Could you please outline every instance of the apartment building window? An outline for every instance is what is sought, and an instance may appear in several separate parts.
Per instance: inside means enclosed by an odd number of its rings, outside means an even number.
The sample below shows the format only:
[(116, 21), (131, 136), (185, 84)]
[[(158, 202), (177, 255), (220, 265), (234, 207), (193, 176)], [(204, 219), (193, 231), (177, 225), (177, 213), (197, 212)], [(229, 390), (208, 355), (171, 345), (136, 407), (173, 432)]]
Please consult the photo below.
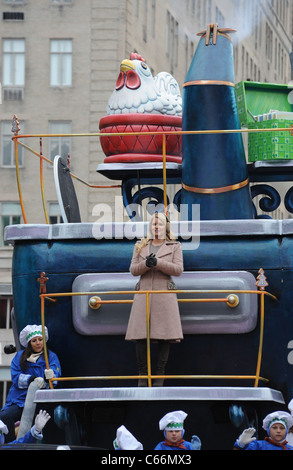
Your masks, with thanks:
[(151, 34), (152, 38), (155, 38), (155, 34), (156, 20), (156, 0), (152, 0), (151, 9)]
[(59, 134), (53, 137), (50, 137), (49, 142), (49, 152), (50, 158), (53, 162), (55, 155), (59, 155), (67, 160), (68, 155), (71, 151), (71, 136), (61, 136), (60, 134), (69, 134), (71, 133), (71, 121), (51, 121), (49, 125), (49, 134)]
[(245, 66), (245, 70), (246, 78), (249, 78), (249, 55), (247, 51), (246, 52), (246, 57)]
[(171, 20), (171, 16), (169, 11), (167, 11), (166, 22), (166, 39), (165, 48), (167, 56), (169, 55), (170, 41), (170, 34), (171, 26), (170, 24)]
[(267, 22), (266, 25), (266, 56), (269, 62), (272, 62), (273, 52), (273, 32)]
[(144, 0), (143, 3), (143, 26), (142, 24), (143, 40), (145, 42), (147, 42), (147, 18), (148, 8), (148, 4), (147, 0)]
[(189, 58), (188, 54), (189, 46), (189, 39), (187, 34), (185, 34), (185, 48), (184, 46), (185, 52), (185, 74), (187, 73), (189, 66)]
[(255, 11), (253, 15), (253, 21), (254, 39), (254, 46), (257, 51), (258, 45), (258, 27), (259, 23), (258, 14), (258, 7), (256, 4), (255, 9)]
[(24, 4), (25, 0), (3, 0), (4, 4), (15, 5), (20, 5)]
[(193, 41), (191, 41), (190, 44), (190, 64), (192, 61), (194, 56), (195, 46)]
[(261, 49), (262, 41), (262, 33), (263, 29), (262, 28), (263, 16), (261, 10), (259, 13), (259, 49)]
[[(191, 13), (193, 17), (195, 14), (195, 0), (192, 0), (191, 5)], [(199, 13), (198, 17), (200, 18), (200, 2), (201, 4), (200, 0), (199, 1), (199, 6), (198, 4)]]
[(11, 328), (10, 322), (11, 323), (10, 319), (11, 315), (11, 311), (13, 307), (13, 301), (11, 296), (2, 296), (1, 294), (0, 299), (0, 328), (3, 329), (7, 329)]
[(51, 3), (54, 4), (61, 6), (59, 5), (65, 5), (72, 4), (72, 0), (51, 0)]
[(208, 17), (207, 13), (206, 8), (207, 10), (207, 3), (208, 2), (204, 1), (202, 6), (203, 12), (203, 24), (206, 25), (208, 21), (207, 20), (207, 15)]
[(72, 39), (52, 39), (50, 43), (50, 86), (59, 86), (64, 87), (72, 85)]
[(4, 230), (6, 226), (11, 225), (20, 224), (21, 222), (21, 208), (20, 203), (12, 202), (2, 202), (1, 205), (1, 233), (0, 244), (1, 246), (8, 245), (8, 243), (4, 241)]
[(24, 87), (25, 81), (25, 39), (3, 39), (3, 87)]
[(171, 15), (169, 11), (167, 11), (166, 26), (166, 53), (170, 60), (170, 74), (174, 73), (174, 69), (177, 65), (178, 59), (178, 52), (179, 30), (179, 25), (175, 18)]
[[(15, 160), (14, 143), (11, 139), (12, 135), (11, 129), (12, 125), (11, 121), (2, 121), (1, 124), (1, 167), (11, 168), (15, 167)], [(23, 147), (18, 146), (18, 156), (19, 166), (23, 168)], [(23, 129), (23, 123), (20, 123), (21, 128)]]
[(279, 61), (280, 67), (279, 74), (281, 78), (282, 83), (283, 82), (285, 74), (286, 66), (286, 58), (285, 53), (283, 47), (280, 47), (280, 54)]
[(49, 203), (49, 220), (50, 224), (54, 224), (63, 223), (63, 217), (62, 219), (60, 208), (58, 203)]

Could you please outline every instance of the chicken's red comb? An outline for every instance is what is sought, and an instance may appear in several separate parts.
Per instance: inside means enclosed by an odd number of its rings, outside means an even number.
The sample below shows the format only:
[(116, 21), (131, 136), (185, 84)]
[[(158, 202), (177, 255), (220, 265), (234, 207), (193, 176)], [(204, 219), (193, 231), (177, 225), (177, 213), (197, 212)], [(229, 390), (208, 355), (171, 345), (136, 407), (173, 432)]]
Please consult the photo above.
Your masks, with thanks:
[(143, 62), (147, 62), (145, 60), (140, 54), (132, 52), (130, 55), (130, 60), (139, 60)]

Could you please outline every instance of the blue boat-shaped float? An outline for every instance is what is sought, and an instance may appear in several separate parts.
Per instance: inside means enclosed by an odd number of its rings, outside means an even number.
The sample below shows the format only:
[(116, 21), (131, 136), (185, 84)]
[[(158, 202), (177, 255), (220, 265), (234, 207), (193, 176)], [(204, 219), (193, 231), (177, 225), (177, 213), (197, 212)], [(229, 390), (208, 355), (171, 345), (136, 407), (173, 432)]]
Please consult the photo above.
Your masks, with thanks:
[[(79, 220), (78, 203), (71, 185), (70, 173), (62, 159), (55, 159), (56, 184), (64, 224), (17, 225), (6, 227), (6, 240), (14, 245), (13, 262), (14, 323), (16, 347), (19, 348), (17, 335), (26, 324), (43, 322), (49, 329), (48, 347), (58, 354), (62, 367), (62, 376), (57, 388), (37, 391), (34, 403), (54, 416), (45, 429), (44, 443), (58, 443), (110, 449), (118, 427), (123, 423), (147, 449), (153, 449), (162, 437), (157, 421), (168, 411), (181, 408), (189, 414), (184, 427), (187, 439), (197, 433), (204, 449), (231, 449), (241, 430), (252, 424), (262, 438), (260, 422), (269, 411), (285, 409), (293, 396), (293, 332), (292, 297), (293, 219), (278, 220), (258, 217), (253, 202), (255, 195), (266, 194), (262, 207), (269, 212), (280, 203), (278, 193), (266, 183), (293, 180), (291, 161), (246, 163), (241, 129), (233, 76), (233, 51), (229, 30), (210, 26), (203, 32), (184, 84), (182, 122), (182, 163), (166, 160), (163, 147), (161, 159), (111, 162), (99, 165), (98, 171), (111, 179), (121, 180), (123, 200), (130, 217), (128, 222), (84, 223)], [(131, 205), (149, 197), (166, 209), (166, 197), (161, 188), (167, 183), (183, 185), (172, 201), (179, 210), (171, 225), (182, 244), (185, 271), (176, 281), (184, 341), (172, 347), (164, 387), (152, 387), (152, 366), (148, 372), (148, 387), (138, 387), (134, 344), (124, 339), (136, 281), (129, 272), (134, 243), (146, 233), (147, 224), (130, 210)], [(150, 186), (132, 198), (132, 188), (138, 184)], [(156, 344), (151, 347), (151, 365), (156, 359)], [(289, 190), (286, 196), (286, 208), (291, 211)], [(250, 83), (250, 87), (262, 92), (262, 85)], [(281, 84), (275, 94), (288, 92)]]

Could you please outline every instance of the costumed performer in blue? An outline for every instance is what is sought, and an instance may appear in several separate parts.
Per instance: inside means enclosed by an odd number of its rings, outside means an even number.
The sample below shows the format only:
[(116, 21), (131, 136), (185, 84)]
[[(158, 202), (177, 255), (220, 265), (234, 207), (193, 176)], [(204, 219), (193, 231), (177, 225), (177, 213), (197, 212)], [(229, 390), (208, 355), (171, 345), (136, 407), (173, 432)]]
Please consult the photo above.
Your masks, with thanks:
[[(20, 343), (25, 349), (17, 352), (12, 361), (11, 366), (11, 376), (12, 384), (9, 391), (6, 402), (0, 413), (0, 419), (7, 425), (8, 431), (5, 439), (7, 443), (15, 440), (15, 434), (14, 423), (20, 421), (29, 385), (32, 381), (36, 380), (38, 384), (39, 388), (50, 388), (47, 380), (60, 377), (61, 373), (61, 369), (59, 360), (56, 354), (48, 349), (48, 357), (50, 368), (47, 370), (44, 354), (44, 348), (42, 332), (42, 325), (27, 325), (20, 333), (19, 337)], [(48, 341), (48, 330), (45, 326), (45, 340)], [(56, 386), (57, 382), (52, 382)]]
[(130, 432), (123, 424), (122, 426), (121, 426), (117, 429), (116, 433), (116, 437), (114, 441), (113, 440), (113, 445), (115, 450), (143, 450), (143, 446)]
[(256, 431), (254, 428), (249, 428), (245, 429), (236, 441), (234, 445), (234, 449), (239, 450), (239, 449), (250, 450), (293, 450), (293, 447), (289, 445), (286, 439), (289, 430), (293, 424), (293, 418), (289, 413), (282, 411), (277, 411), (267, 415), (263, 421), (263, 429), (267, 431), (268, 436), (263, 440), (257, 440), (253, 436)]
[[(289, 445), (293, 446), (293, 426), (290, 429), (289, 427), (288, 435), (287, 433), (286, 439)], [(292, 417), (293, 417), (293, 399), (291, 399), (288, 405), (288, 408)]]
[[(34, 425), (32, 427), (24, 436), (20, 438), (10, 442), (9, 445), (28, 443), (33, 444), (37, 442), (38, 440), (42, 440), (43, 438), (42, 430), (51, 417), (45, 410), (40, 410), (35, 419)], [(5, 443), (5, 439), (4, 435), (8, 433), (8, 429), (6, 425), (0, 419), (0, 448)]]
[(177, 411), (169, 412), (159, 421), (159, 429), (164, 432), (165, 440), (160, 442), (155, 448), (154, 450), (200, 450), (201, 446), (201, 441), (196, 435), (192, 436), (192, 440), (190, 443), (182, 438), (185, 432), (183, 425), (184, 421), (188, 414), (181, 410)]

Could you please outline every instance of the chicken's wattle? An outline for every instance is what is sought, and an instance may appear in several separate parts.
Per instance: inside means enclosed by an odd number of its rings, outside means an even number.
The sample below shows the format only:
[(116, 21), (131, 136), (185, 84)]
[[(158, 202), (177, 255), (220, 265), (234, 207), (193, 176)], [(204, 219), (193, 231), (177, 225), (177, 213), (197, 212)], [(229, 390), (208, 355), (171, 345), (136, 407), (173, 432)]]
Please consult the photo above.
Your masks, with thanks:
[(135, 71), (131, 70), (127, 72), (120, 72), (116, 82), (116, 90), (120, 90), (124, 85), (125, 84), (127, 88), (132, 89), (136, 89), (140, 87), (141, 81), (139, 77)]

